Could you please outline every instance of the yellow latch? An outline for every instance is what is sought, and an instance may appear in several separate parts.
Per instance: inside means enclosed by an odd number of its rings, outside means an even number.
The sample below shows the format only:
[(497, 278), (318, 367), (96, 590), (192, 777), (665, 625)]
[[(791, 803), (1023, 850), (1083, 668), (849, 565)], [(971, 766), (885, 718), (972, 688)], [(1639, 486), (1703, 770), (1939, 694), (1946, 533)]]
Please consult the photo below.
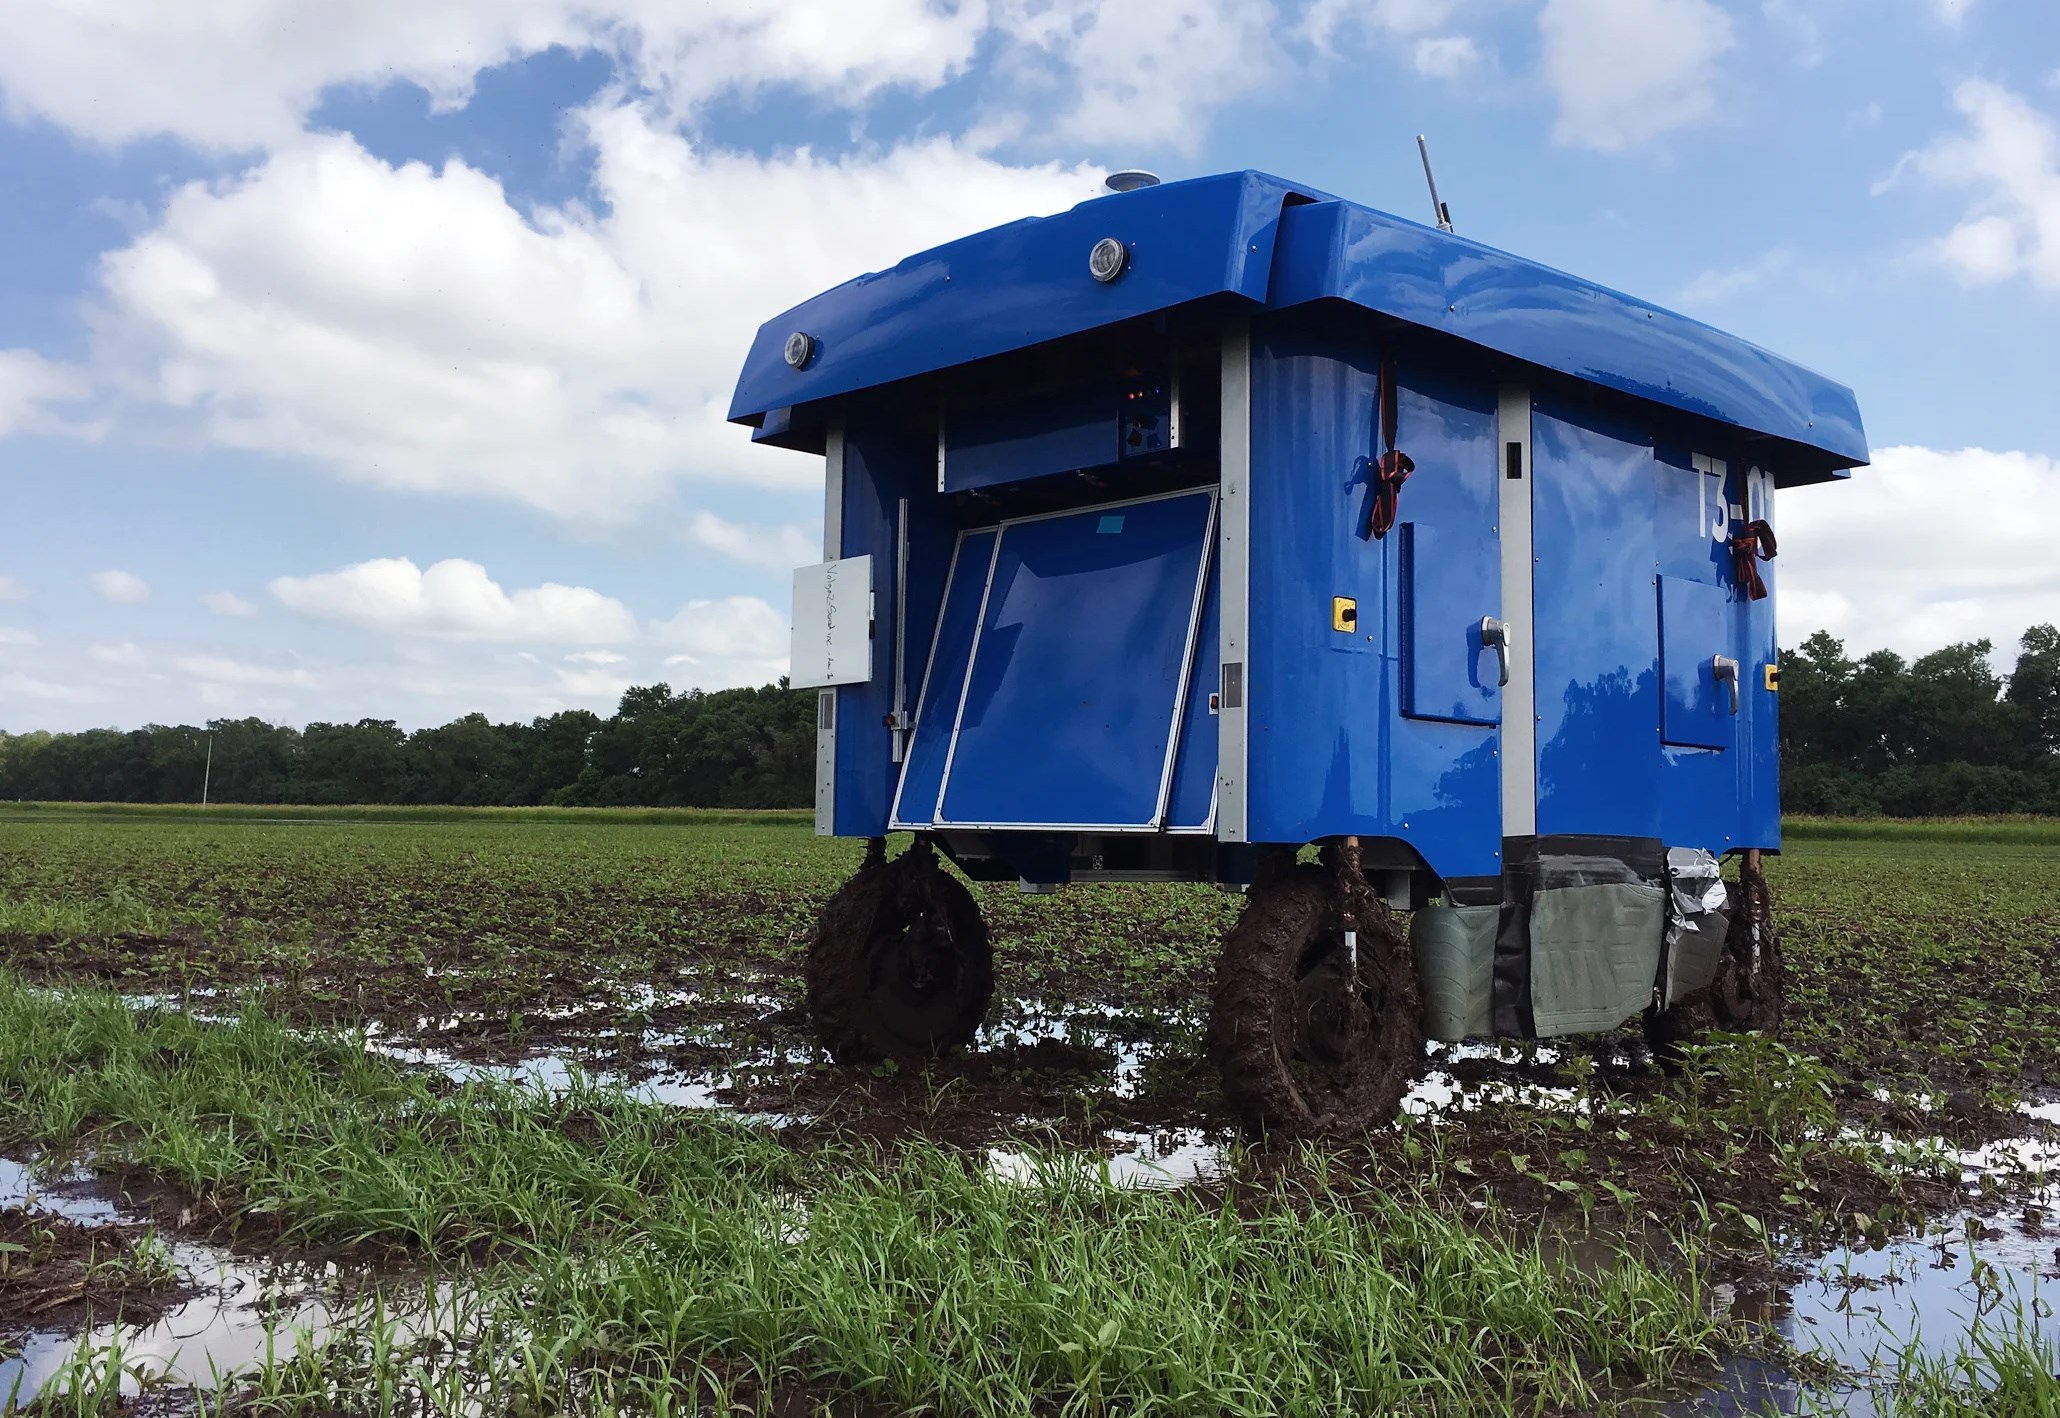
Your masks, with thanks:
[(1334, 597), (1332, 604), (1332, 626), (1335, 631), (1344, 632), (1355, 632), (1357, 627), (1356, 599), (1348, 597)]
[(1770, 692), (1778, 692), (1780, 675), (1778, 664), (1768, 662), (1764, 667), (1764, 679), (1765, 689)]

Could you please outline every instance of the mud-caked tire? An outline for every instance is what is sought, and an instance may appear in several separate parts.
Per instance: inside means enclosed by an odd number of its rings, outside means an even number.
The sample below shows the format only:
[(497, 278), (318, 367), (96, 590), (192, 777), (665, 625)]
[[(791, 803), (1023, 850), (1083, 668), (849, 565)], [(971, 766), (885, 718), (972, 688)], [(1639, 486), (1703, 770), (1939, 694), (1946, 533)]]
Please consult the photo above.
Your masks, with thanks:
[(1743, 865), (1738, 880), (1727, 882), (1728, 928), (1715, 973), (1708, 987), (1664, 1009), (1648, 1009), (1644, 1019), (1645, 1036), (1656, 1060), (1671, 1072), (1679, 1069), (1682, 1045), (1697, 1043), (1710, 1032), (1753, 1033), (1779, 1038), (1785, 1011), (1785, 978), (1778, 932), (1773, 921), (1771, 896), (1762, 870)]
[(859, 1064), (885, 1059), (912, 1061), (945, 1053), (971, 1043), (989, 1008), (994, 986), (989, 935), (970, 891), (940, 865), (929, 843), (922, 841), (890, 861), (879, 842), (869, 847), (864, 865), (823, 907), (810, 938), (803, 968), (808, 1012), (814, 1035), (838, 1063)]
[[(1415, 964), (1400, 921), (1356, 875), (1306, 863), (1252, 888), (1240, 920), (1224, 938), (1215, 981), (1207, 1044), (1227, 1102), (1245, 1126), (1274, 1140), (1353, 1135), (1393, 1118), (1423, 1063), (1421, 992)], [(1344, 921), (1357, 923), (1357, 962), (1346, 950)]]

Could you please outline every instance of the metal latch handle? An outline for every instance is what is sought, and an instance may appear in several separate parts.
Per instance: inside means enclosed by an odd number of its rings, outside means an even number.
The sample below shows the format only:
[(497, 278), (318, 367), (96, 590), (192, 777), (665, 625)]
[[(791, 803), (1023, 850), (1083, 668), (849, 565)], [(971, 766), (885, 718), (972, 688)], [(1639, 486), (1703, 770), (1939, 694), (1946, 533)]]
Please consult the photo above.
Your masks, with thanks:
[(1480, 620), (1479, 631), (1483, 646), (1495, 649), (1498, 659), (1498, 687), (1508, 687), (1510, 671), (1510, 648), (1508, 627), (1504, 622), (1494, 616), (1485, 616)]
[(1719, 654), (1712, 658), (1712, 673), (1719, 683), (1729, 683), (1730, 711), (1734, 716), (1740, 712), (1740, 665), (1736, 659)]

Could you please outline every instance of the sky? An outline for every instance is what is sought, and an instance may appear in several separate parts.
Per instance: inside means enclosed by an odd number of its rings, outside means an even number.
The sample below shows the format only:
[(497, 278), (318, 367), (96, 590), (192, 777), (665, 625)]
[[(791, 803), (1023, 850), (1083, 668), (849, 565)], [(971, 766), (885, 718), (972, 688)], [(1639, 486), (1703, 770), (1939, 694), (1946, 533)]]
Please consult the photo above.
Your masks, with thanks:
[(382, 717), (413, 728), (476, 711), (511, 720), (577, 706), (610, 713), (625, 687), (762, 684), (785, 669), (788, 570), (820, 552), (820, 460), (758, 447), (721, 416), (756, 325), (816, 291), (956, 235), (1093, 198), (1108, 170), (1143, 165), (1170, 179), (1251, 166), (1417, 219), (1429, 214), (1413, 136), (1425, 132), (1461, 233), (1693, 314), (1853, 386), (1875, 455), (1848, 483), (1785, 493), (1778, 514), (1783, 642), (1826, 628), (1858, 652), (1990, 637), (2006, 670), (2019, 633), (2060, 611), (2060, 0), (701, 0), (6, 0), (0, 7), (0, 731), (257, 717), (284, 723)]

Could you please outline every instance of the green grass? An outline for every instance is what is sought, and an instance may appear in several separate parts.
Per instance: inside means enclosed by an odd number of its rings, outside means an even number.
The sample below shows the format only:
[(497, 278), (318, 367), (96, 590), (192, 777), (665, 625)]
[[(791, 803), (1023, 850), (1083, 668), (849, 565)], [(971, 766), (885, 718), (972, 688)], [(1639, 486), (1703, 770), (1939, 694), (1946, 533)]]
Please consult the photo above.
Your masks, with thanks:
[[(636, 1387), (684, 1412), (716, 1380), (767, 1402), (787, 1389), (946, 1413), (1498, 1413), (1583, 1407), (1710, 1360), (1727, 1336), (1710, 1314), (1699, 1255), (1691, 1248), (1665, 1267), (1619, 1246), (1572, 1265), (1548, 1242), (1433, 1186), (1356, 1193), (1320, 1179), (1235, 1184), (1227, 1195), (1112, 1190), (1095, 1171), (1048, 1161), (1045, 1186), (1018, 1186), (990, 1175), (979, 1157), (919, 1142), (889, 1150), (834, 1143), (799, 1151), (728, 1121), (637, 1104), (599, 1088), (558, 1099), (506, 1085), (445, 1089), (336, 1038), (300, 1037), (256, 1012), (216, 1027), (91, 991), (46, 993), (0, 976), (0, 1139), (92, 1148), (102, 1167), (129, 1167), (202, 1200), (226, 1227), (276, 1231), (286, 1241), (395, 1249), (429, 1259), (489, 1258), (500, 1264), (469, 1276), (467, 1365), (506, 1398), (527, 1385), (543, 1408), (600, 1411)], [(290, 1356), (251, 1382), (297, 1393), (300, 1412), (406, 1374), (413, 1358), (359, 1330), (362, 1352)], [(81, 1393), (105, 1366), (81, 1363)]]
[(2060, 817), (2006, 816), (1909, 819), (1789, 816), (1782, 820), (1783, 840), (1798, 843), (1841, 841), (2044, 846), (2060, 846)]

